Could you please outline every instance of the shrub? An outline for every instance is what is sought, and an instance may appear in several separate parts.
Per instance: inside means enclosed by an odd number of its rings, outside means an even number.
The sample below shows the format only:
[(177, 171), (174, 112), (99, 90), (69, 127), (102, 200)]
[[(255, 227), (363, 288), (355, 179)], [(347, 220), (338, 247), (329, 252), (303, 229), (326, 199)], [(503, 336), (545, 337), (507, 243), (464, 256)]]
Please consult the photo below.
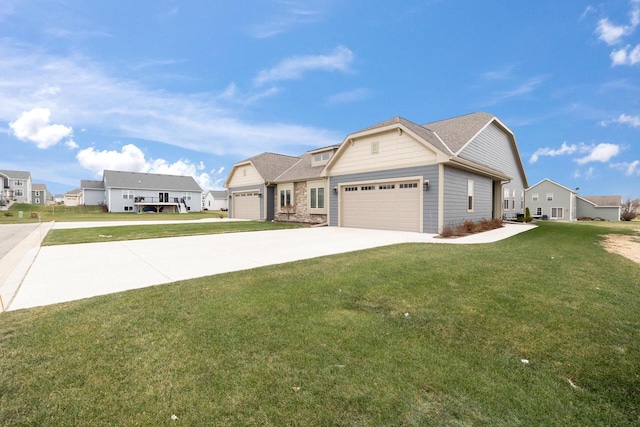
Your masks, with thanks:
[(524, 222), (527, 223), (532, 221), (532, 216), (531, 218), (529, 207), (526, 207), (525, 210)]
[(454, 228), (450, 226), (445, 226), (440, 234), (441, 237), (446, 238), (456, 236)]

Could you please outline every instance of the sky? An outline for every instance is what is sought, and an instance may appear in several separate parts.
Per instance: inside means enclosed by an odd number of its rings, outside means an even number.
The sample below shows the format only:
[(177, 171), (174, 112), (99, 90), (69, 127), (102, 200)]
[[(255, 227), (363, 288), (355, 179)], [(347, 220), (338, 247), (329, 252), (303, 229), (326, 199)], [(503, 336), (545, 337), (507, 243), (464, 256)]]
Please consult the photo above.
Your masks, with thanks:
[(182, 0), (91, 1), (71, 0), (0, 0), (0, 169), (30, 171), (34, 183), (44, 183), (52, 194), (79, 188), (81, 179), (100, 179), (104, 169), (194, 176), (204, 190), (221, 189), (233, 164), (266, 151), (297, 156), (309, 150), (341, 143), (347, 135), (398, 115), (419, 125), (483, 110), (496, 116), (514, 132), (530, 186), (547, 177), (584, 195), (613, 195), (640, 198), (640, 0), (565, 1), (461, 0), (348, 1), (330, 0)]

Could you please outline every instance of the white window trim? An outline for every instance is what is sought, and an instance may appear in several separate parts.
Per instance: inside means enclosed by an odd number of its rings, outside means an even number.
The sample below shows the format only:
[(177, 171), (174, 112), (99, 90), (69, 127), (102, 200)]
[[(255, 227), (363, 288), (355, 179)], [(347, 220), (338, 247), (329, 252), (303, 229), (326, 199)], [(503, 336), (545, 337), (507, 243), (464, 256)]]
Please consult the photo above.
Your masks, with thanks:
[[(475, 185), (474, 180), (468, 179), (467, 182), (467, 192), (466, 203), (467, 211), (468, 213), (472, 213), (474, 212), (475, 204)], [(470, 203), (471, 207), (468, 207)]]
[[(327, 181), (311, 181), (307, 182), (307, 206), (309, 214), (327, 214), (328, 198), (329, 195), (328, 190)], [(313, 188), (319, 189), (320, 188), (324, 189), (324, 208), (311, 208), (311, 189)]]
[[(553, 219), (563, 219), (564, 217), (564, 213), (565, 209), (562, 207), (552, 207), (550, 211), (550, 218)], [(560, 216), (557, 215), (558, 214), (558, 210), (562, 211), (562, 215)], [(556, 211), (556, 216), (553, 216), (554, 209)]]
[(291, 205), (296, 206), (295, 200), (294, 185), (293, 183), (289, 183), (285, 184), (278, 184), (277, 189), (277, 200), (276, 202), (278, 211), (282, 213), (284, 213), (283, 207), (280, 202), (281, 198), (280, 193), (281, 195), (281, 191), (285, 191), (288, 190), (290, 191)]

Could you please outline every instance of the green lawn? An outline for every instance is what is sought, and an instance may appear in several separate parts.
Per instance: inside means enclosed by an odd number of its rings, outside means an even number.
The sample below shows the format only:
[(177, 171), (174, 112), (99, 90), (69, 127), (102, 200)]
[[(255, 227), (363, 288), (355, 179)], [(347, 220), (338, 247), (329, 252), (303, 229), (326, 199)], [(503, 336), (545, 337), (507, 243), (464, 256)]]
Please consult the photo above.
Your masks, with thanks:
[(607, 253), (599, 246), (600, 234), (632, 232), (628, 226), (545, 223), (536, 229), (490, 245), (405, 244), (192, 280), (53, 306), (5, 313), (0, 316), (0, 425), (361, 425), (614, 426), (640, 424), (640, 266), (620, 256)]
[[(141, 214), (135, 213), (105, 213), (100, 206), (82, 206), (72, 207), (61, 205), (49, 206), (30, 204), (22, 204), (16, 203), (10, 207), (8, 211), (0, 211), (0, 224), (21, 223), (27, 223), (41, 221), (45, 222), (54, 220), (59, 222), (80, 221), (121, 221), (125, 220), (129, 221), (146, 220), (193, 220), (205, 218), (218, 218), (227, 217), (227, 212), (211, 211), (196, 212), (185, 214), (174, 213), (156, 214), (145, 213)], [(23, 218), (19, 218), (19, 212), (22, 212)], [(32, 217), (32, 213), (37, 213), (36, 218)]]
[(161, 224), (115, 226), (68, 229), (56, 229), (49, 231), (42, 243), (43, 246), (69, 244), (143, 239), (197, 235), (268, 230), (273, 230), (299, 227), (303, 225), (287, 223), (256, 221), (242, 221), (240, 222), (207, 222), (203, 223), (191, 222), (176, 224)]

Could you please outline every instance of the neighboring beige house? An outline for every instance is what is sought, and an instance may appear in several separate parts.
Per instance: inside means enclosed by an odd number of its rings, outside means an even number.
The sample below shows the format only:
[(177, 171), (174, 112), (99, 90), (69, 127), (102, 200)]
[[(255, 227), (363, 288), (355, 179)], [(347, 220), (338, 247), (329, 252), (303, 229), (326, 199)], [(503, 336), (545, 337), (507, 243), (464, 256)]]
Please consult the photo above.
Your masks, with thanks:
[(330, 226), (336, 226), (438, 233), (446, 226), (456, 225), (468, 220), (474, 221), (518, 215), (524, 213), (524, 191), (528, 184), (513, 132), (495, 116), (480, 112), (450, 119), (419, 125), (400, 117), (393, 118), (349, 135), (340, 144), (314, 150), (297, 157), (265, 153), (235, 164), (231, 169), (225, 185), (230, 195), (230, 217), (267, 220), (290, 220), (313, 223), (327, 222)]
[(84, 204), (83, 199), (83, 194), (82, 189), (75, 189), (64, 194), (64, 206), (80, 206)]

